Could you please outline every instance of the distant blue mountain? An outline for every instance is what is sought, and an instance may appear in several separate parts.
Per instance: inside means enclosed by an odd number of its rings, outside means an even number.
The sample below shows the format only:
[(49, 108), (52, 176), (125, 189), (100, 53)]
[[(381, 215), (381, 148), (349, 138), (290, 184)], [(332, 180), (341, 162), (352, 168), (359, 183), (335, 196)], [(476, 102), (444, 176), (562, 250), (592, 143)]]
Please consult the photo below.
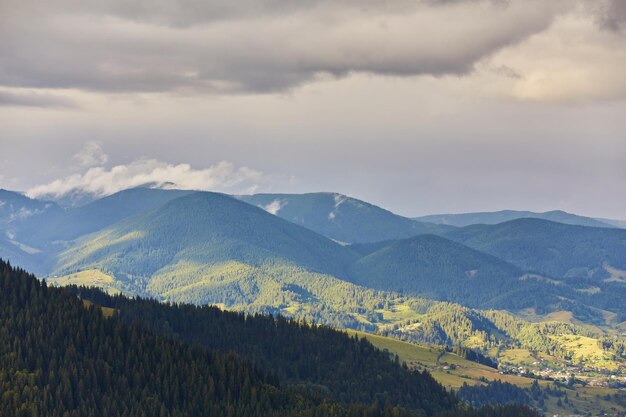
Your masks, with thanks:
[(431, 223), (461, 227), (477, 224), (496, 224), (522, 218), (535, 218), (573, 225), (610, 228), (617, 226), (609, 221), (587, 217), (577, 215), (558, 210), (545, 212), (539, 212), (508, 210), (502, 210), (503, 211), (453, 214), (439, 214), (417, 217), (416, 216), (415, 220)]
[(420, 222), (397, 215), (387, 210), (363, 201), (337, 193), (310, 193), (306, 194), (261, 194), (241, 196), (236, 196), (241, 200), (264, 209), (269, 212), (284, 219), (315, 231), (329, 238), (342, 243), (363, 243), (405, 238), (422, 234), (440, 234), (450, 230), (449, 226)]

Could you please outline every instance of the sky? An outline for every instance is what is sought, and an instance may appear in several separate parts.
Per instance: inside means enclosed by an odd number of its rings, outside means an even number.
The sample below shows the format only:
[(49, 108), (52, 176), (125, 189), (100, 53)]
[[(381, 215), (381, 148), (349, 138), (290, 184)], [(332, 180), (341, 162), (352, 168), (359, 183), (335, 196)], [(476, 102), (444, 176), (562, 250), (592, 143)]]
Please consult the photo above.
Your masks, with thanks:
[(31, 197), (58, 198), (78, 190), (101, 196), (146, 183), (174, 183), (176, 187), (233, 193), (334, 191), (362, 199), (407, 216), (509, 209), (543, 211), (557, 209), (598, 217), (626, 219), (626, 0), (243, 0), (235, 2), (208, 0), (0, 0), (0, 188), (24, 191)]

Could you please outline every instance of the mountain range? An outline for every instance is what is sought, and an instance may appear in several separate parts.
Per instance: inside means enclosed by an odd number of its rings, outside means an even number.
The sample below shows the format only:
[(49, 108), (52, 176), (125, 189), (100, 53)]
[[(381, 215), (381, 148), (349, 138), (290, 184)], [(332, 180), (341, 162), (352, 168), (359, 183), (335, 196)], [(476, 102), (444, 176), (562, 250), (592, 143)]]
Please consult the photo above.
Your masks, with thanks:
[(530, 310), (540, 315), (569, 310), (579, 320), (598, 325), (617, 325), (626, 319), (622, 301), (626, 295), (626, 229), (582, 226), (534, 218), (521, 218), (492, 225), (478, 224), (462, 227), (416, 221), (350, 197), (331, 193), (316, 193), (300, 195), (268, 194), (235, 197), (217, 193), (141, 188), (126, 190), (79, 207), (63, 208), (54, 203), (28, 199), (20, 194), (3, 191), (0, 254), (56, 284), (95, 284), (110, 291), (147, 296), (170, 301), (219, 304), (227, 308), (281, 313), (347, 327), (373, 329), (399, 319), (415, 297), (452, 302), (475, 308), (499, 308), (516, 313)]

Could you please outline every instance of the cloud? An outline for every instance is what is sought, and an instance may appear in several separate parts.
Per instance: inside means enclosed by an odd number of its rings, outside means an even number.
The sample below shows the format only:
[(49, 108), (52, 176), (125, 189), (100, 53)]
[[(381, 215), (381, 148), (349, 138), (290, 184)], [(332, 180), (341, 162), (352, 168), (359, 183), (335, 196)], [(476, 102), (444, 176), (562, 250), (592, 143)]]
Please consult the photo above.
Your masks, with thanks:
[[(587, 49), (601, 51), (608, 49), (601, 32), (609, 32), (618, 39), (610, 45), (626, 42), (626, 2), (622, 0), (305, 0), (244, 0), (235, 2), (187, 0), (154, 3), (147, 0), (56, 0), (44, 2), (36, 0), (5, 0), (0, 19), (0, 87), (23, 90), (53, 89), (99, 93), (157, 93), (207, 95), (284, 93), (317, 80), (336, 79), (356, 74), (371, 74), (388, 77), (443, 76), (475, 76), (477, 67), (483, 67), (495, 56), (546, 35), (563, 19), (575, 18), (587, 22), (592, 28), (581, 40)], [(527, 61), (533, 68), (526, 69), (527, 77), (509, 61), (499, 62), (491, 67), (500, 69), (500, 76), (534, 80), (537, 74), (552, 70), (551, 61), (562, 57), (570, 72), (597, 73), (596, 60), (570, 53), (572, 45), (565, 43), (553, 49), (548, 57)], [(0, 93), (0, 105), (72, 107), (72, 101), (54, 96), (35, 96), (31, 93)], [(614, 76), (605, 79), (597, 94), (582, 93), (586, 97), (605, 97), (608, 90), (615, 90), (611, 97), (626, 98), (620, 84), (614, 89)], [(542, 94), (522, 94), (518, 91), (511, 96), (532, 99)], [(543, 79), (561, 89), (559, 76)], [(626, 64), (609, 63), (626, 74)], [(551, 43), (561, 41), (556, 34)]]
[(36, 88), (70, 88), (103, 92), (183, 92), (229, 94), (281, 92), (324, 77), (342, 77), (356, 72), (388, 76), (459, 75), (471, 73), (477, 62), (505, 47), (519, 42), (546, 29), (558, 14), (571, 8), (569, 1), (555, 0), (550, 2), (531, 0), (505, 2), (489, 0), (439, 2), (398, 0), (389, 2), (345, 0), (341, 1), (313, 0), (299, 2), (276, 0), (228, 2), (184, 0), (162, 3), (158, 6), (146, 1), (95, 1), (78, 2), (67, 0), (44, 2), (23, 0), (15, 2), (0, 25), (0, 52), (5, 63), (0, 66), (0, 85)]
[(22, 91), (16, 92), (0, 90), (0, 106), (27, 107), (52, 108), (65, 108), (69, 109), (78, 107), (76, 102), (68, 98), (54, 94), (42, 93), (43, 92)]
[(57, 199), (74, 194), (82, 193), (98, 197), (106, 196), (125, 189), (146, 185), (168, 188), (230, 192), (234, 192), (252, 187), (266, 178), (262, 172), (246, 167), (237, 167), (231, 162), (223, 161), (203, 169), (194, 169), (188, 164), (181, 164), (175, 165), (152, 159), (142, 159), (126, 165), (118, 165), (108, 169), (101, 167), (92, 167), (82, 174), (75, 174), (29, 189), (26, 195), (32, 198), (52, 198)]
[(626, 28), (626, 2), (623, 0), (606, 0), (601, 6), (599, 10), (599, 21), (602, 27), (611, 31), (621, 32)]
[(276, 199), (269, 204), (263, 207), (263, 209), (270, 213), (274, 215), (276, 215), (280, 210), (286, 203), (278, 199)]
[(519, 100), (553, 102), (585, 102), (605, 100), (623, 100), (626, 95), (626, 38), (613, 30), (598, 30), (594, 21), (580, 14), (573, 13), (561, 17), (553, 23), (549, 29), (518, 45), (504, 48), (482, 64), (486, 65), (506, 67), (509, 73), (501, 73), (500, 79), (483, 80), (482, 86), (499, 81), (505, 93)]
[(79, 166), (84, 167), (103, 166), (108, 160), (108, 156), (103, 150), (102, 145), (98, 142), (92, 142), (87, 142), (81, 150), (73, 156), (73, 160), (79, 164)]

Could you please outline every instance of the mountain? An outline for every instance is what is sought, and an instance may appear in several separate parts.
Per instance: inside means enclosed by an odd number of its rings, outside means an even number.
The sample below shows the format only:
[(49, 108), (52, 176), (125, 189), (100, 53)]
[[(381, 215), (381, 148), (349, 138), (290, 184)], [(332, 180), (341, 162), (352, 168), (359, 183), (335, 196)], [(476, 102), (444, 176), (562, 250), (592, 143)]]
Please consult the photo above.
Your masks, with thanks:
[(473, 225), (448, 232), (445, 237), (497, 257), (513, 264), (524, 270), (538, 272), (552, 277), (587, 278), (609, 278), (607, 267), (626, 271), (626, 229), (602, 228), (569, 225), (538, 219), (525, 218), (493, 225)]
[[(546, 244), (564, 238), (562, 244), (580, 244), (587, 256), (610, 242), (601, 236), (585, 247), (586, 237), (575, 235), (564, 237), (562, 228), (546, 231), (542, 237), (530, 236), (523, 245), (536, 249), (525, 263), (514, 257), (523, 254), (519, 247), (512, 248), (513, 258), (495, 248), (483, 247), (468, 235), (472, 227), (459, 230), (446, 226), (446, 232), (455, 243), (432, 236), (342, 246), (314, 232), (244, 202), (222, 194), (141, 188), (124, 191), (80, 207), (69, 209), (48, 210), (10, 222), (5, 228), (5, 237), (0, 238), (0, 253), (56, 283), (97, 285), (113, 292), (119, 291), (173, 301), (201, 304), (213, 303), (240, 310), (279, 313), (345, 327), (374, 330), (387, 321), (372, 315), (377, 303), (400, 306), (405, 304), (392, 292), (401, 291), (410, 296), (419, 295), (480, 307), (503, 308), (513, 311), (533, 307), (538, 315), (560, 310), (573, 311), (578, 319), (603, 323), (601, 309), (623, 314), (617, 298), (624, 295), (622, 264), (602, 256), (590, 263), (584, 257), (574, 256), (578, 264), (559, 272), (564, 256), (550, 256), (554, 249)], [(392, 222), (414, 222), (349, 198), (336, 209), (361, 204), (368, 209), (337, 211), (339, 219), (355, 216), (361, 222), (369, 209)], [(307, 196), (341, 202), (344, 197), (330, 194), (312, 194)], [(599, 282), (590, 283), (581, 279), (590, 271), (602, 277)], [(522, 236), (524, 232), (511, 229), (502, 233), (506, 240)], [(484, 237), (486, 243), (500, 244), (496, 236)], [(33, 204), (42, 203), (30, 200), (18, 194), (17, 198)], [(597, 229), (601, 233), (614, 233), (614, 229)], [(544, 265), (537, 264), (542, 257), (547, 257)], [(363, 286), (380, 290), (372, 292)]]
[[(170, 200), (191, 193), (187, 191), (169, 190), (171, 191), (143, 188), (135, 188), (120, 192), (79, 207), (69, 208), (61, 208), (55, 203), (30, 199), (17, 193), (5, 192), (3, 207), (12, 207), (12, 211), (8, 213), (8, 221), (0, 224), (0, 233), (6, 237), (9, 247), (0, 242), (0, 253), (17, 261), (24, 267), (41, 275), (47, 274), (53, 267), (59, 252), (66, 249), (74, 239), (99, 230), (116, 222), (161, 205)], [(7, 194), (13, 197), (12, 201), (6, 198)]]
[(352, 267), (351, 272), (354, 282), (367, 287), (390, 291), (398, 291), (408, 295), (418, 295), (434, 299), (458, 302), (473, 306), (483, 306), (492, 300), (525, 285), (518, 279), (524, 274), (522, 270), (502, 260), (440, 237), (432, 235), (421, 235), (411, 238), (391, 242), (358, 260)]
[(76, 245), (61, 254), (56, 270), (60, 273), (72, 272), (81, 269), (99, 269), (107, 272), (123, 282), (131, 283), (141, 290), (166, 291), (176, 288), (182, 292), (181, 286), (193, 291), (207, 290), (218, 282), (223, 284), (226, 276), (233, 280), (247, 276), (262, 267), (273, 268), (284, 267), (299, 268), (305, 271), (345, 276), (345, 268), (359, 256), (353, 251), (311, 231), (281, 219), (255, 207), (224, 194), (197, 192), (174, 199), (155, 209), (125, 220), (79, 240)]
[(405, 238), (421, 234), (429, 233), (438, 234), (451, 229), (450, 227), (420, 222), (397, 215), (389, 211), (368, 203), (338, 193), (311, 193), (307, 194), (263, 194), (236, 196), (241, 200), (259, 207), (279, 217), (307, 228), (341, 243), (355, 243), (374, 242), (393, 239)]
[(512, 210), (502, 210), (504, 211), (454, 214), (440, 214), (424, 216), (415, 218), (415, 220), (432, 223), (460, 227), (476, 224), (496, 224), (522, 218), (535, 218), (573, 225), (610, 228), (616, 226), (606, 221), (577, 215), (558, 210), (545, 212), (518, 211)]

